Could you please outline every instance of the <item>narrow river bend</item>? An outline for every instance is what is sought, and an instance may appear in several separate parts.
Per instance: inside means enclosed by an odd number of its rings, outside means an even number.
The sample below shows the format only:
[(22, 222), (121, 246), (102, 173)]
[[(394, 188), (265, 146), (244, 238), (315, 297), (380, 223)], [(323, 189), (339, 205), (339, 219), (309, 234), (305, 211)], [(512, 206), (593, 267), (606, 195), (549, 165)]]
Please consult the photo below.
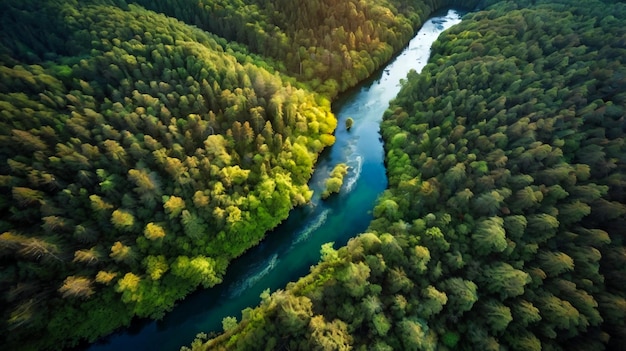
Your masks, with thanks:
[[(338, 119), (337, 142), (321, 155), (310, 183), (315, 194), (310, 205), (293, 210), (287, 220), (269, 234), (260, 245), (251, 249), (231, 264), (222, 284), (213, 288), (191, 294), (160, 321), (140, 322), (128, 329), (114, 334), (90, 346), (88, 350), (178, 350), (181, 346), (190, 344), (196, 334), (202, 332), (221, 331), (223, 317), (234, 316), (241, 319), (241, 309), (258, 305), (262, 291), (268, 288), (273, 291), (280, 288), (306, 274), (311, 266), (319, 261), (321, 245), (327, 242), (335, 242), (335, 247), (342, 246), (352, 237), (364, 231), (371, 220), (371, 211), (377, 198), (387, 185), (382, 143), (380, 139), (379, 128), (383, 113), (400, 89), (400, 80), (412, 69), (419, 72), (426, 64), (430, 54), (430, 47), (442, 31), (461, 21), (459, 11), (450, 10), (432, 15), (405, 49), (382, 70), (356, 88), (347, 93), (332, 106)], [(340, 193), (325, 201), (319, 200), (325, 181), (333, 167), (341, 161), (351, 166)], [(351, 131), (345, 131), (345, 121), (349, 116), (355, 120)]]

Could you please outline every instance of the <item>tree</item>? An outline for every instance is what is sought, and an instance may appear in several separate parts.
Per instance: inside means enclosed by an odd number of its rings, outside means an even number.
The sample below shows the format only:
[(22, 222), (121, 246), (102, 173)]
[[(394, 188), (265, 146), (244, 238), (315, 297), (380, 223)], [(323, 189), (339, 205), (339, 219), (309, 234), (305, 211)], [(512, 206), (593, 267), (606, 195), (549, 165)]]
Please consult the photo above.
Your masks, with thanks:
[(31, 151), (46, 151), (48, 147), (46, 143), (38, 136), (31, 133), (23, 130), (14, 129), (11, 131), (13, 135), (12, 140), (18, 143), (22, 146)]
[(348, 331), (348, 327), (346, 323), (340, 320), (336, 319), (329, 323), (320, 315), (316, 315), (310, 319), (309, 325), (310, 335), (308, 338), (310, 346), (312, 350), (327, 351), (347, 351), (352, 349), (352, 337)]
[(116, 209), (111, 216), (111, 222), (115, 228), (124, 231), (129, 232), (127, 231), (132, 231), (135, 225), (135, 218), (131, 212), (126, 210), (120, 209)]
[(512, 333), (505, 335), (504, 338), (509, 346), (515, 351), (542, 351), (542, 344), (540, 340), (533, 334), (527, 331), (521, 331), (514, 334)]
[(111, 204), (107, 202), (101, 197), (95, 194), (91, 194), (89, 198), (91, 202), (91, 207), (94, 211), (99, 212), (103, 212), (111, 209), (115, 207)]
[(117, 272), (99, 271), (96, 276), (95, 281), (102, 284), (109, 285), (117, 275), (118, 274)]
[(378, 313), (373, 316), (372, 321), (373, 327), (374, 325), (374, 330), (378, 336), (384, 337), (388, 332), (391, 328), (391, 323), (384, 313)]
[(208, 288), (220, 282), (221, 278), (217, 276), (216, 267), (217, 269), (216, 262), (211, 258), (203, 256), (197, 256), (191, 259), (186, 256), (179, 256), (170, 266), (171, 270), (174, 275), (189, 281), (191, 286), (197, 286), (199, 283)]
[(331, 172), (329, 177), (326, 181), (325, 185), (325, 189), (322, 194), (323, 199), (327, 198), (333, 193), (338, 193), (343, 183), (343, 178), (347, 173), (349, 167), (344, 163), (340, 163), (335, 166)]
[(544, 293), (537, 301), (537, 305), (542, 315), (545, 319), (547, 328), (546, 332), (550, 333), (550, 327), (560, 329), (566, 331), (573, 331), (579, 325), (580, 319), (580, 313), (567, 301), (561, 299), (549, 293)]
[(184, 199), (180, 197), (172, 195), (168, 197), (163, 195), (164, 208), (170, 219), (173, 219), (179, 216), (186, 207)]
[(500, 335), (504, 332), (513, 319), (510, 308), (504, 305), (500, 302), (498, 300), (486, 298), (484, 302), (481, 299), (480, 308), (480, 315), (484, 317), (486, 322), (493, 334)]
[(558, 221), (563, 225), (573, 224), (578, 222), (591, 213), (591, 207), (587, 204), (583, 203), (579, 201), (574, 201), (576, 202), (560, 205), (559, 210)]
[(112, 245), (109, 256), (117, 262), (123, 262), (129, 264), (133, 263), (135, 259), (135, 253), (131, 247), (125, 245), (119, 241), (117, 241)]
[(143, 259), (143, 263), (146, 269), (146, 273), (149, 275), (152, 280), (158, 280), (162, 277), (164, 273), (168, 271), (169, 267), (165, 255), (152, 256), (154, 255), (150, 255)]
[(97, 264), (101, 258), (101, 254), (96, 247), (93, 247), (89, 249), (84, 249), (75, 251), (73, 262), (78, 262), (85, 263), (89, 265)]
[(499, 294), (500, 298), (504, 299), (518, 296), (523, 294), (525, 285), (531, 282), (531, 278), (528, 273), (514, 268), (510, 264), (503, 262), (499, 262), (490, 265), (485, 268), (480, 277), (481, 287), (483, 287), (490, 293), (495, 294)]
[(152, 222), (151, 222), (147, 224), (144, 230), (144, 236), (148, 239), (153, 241), (164, 238), (166, 234), (166, 233), (162, 226), (159, 225)]
[(351, 129), (354, 123), (354, 121), (352, 117), (348, 117), (345, 121), (345, 126), (348, 131)]
[(433, 252), (439, 251), (440, 252), (444, 252), (448, 251), (450, 247), (450, 243), (446, 240), (445, 236), (439, 227), (431, 227), (426, 229), (423, 236), (425, 245)]
[(388, 290), (392, 293), (403, 292), (409, 292), (414, 285), (413, 282), (409, 279), (403, 269), (395, 267), (389, 270), (387, 276), (387, 282), (386, 286)]
[(370, 274), (370, 268), (362, 262), (356, 264), (351, 262), (346, 265), (346, 266), (339, 270), (337, 270), (336, 279), (341, 283), (348, 294), (356, 298), (362, 297), (368, 284), (369, 284), (367, 280)]
[(139, 294), (140, 290), (141, 279), (142, 278), (131, 272), (124, 275), (121, 279), (119, 279), (115, 289), (122, 294), (122, 300), (127, 303), (129, 303), (132, 301), (137, 301), (141, 298)]
[(47, 260), (62, 261), (61, 257), (59, 257), (60, 251), (57, 245), (53, 243), (48, 240), (36, 237), (31, 237), (22, 242), (18, 253), (23, 256), (33, 260)]
[(13, 187), (12, 190), (13, 199), (18, 203), (18, 205), (23, 207), (42, 203), (44, 199), (44, 193), (40, 191), (31, 189), (26, 187)]
[(429, 285), (421, 291), (421, 295), (424, 299), (420, 304), (418, 308), (419, 314), (425, 318), (430, 318), (435, 315), (442, 311), (448, 300), (446, 293), (438, 290), (433, 286)]
[(437, 344), (434, 339), (435, 337), (434, 333), (428, 327), (425, 321), (420, 319), (409, 319), (405, 318), (398, 324), (399, 332), (400, 332), (399, 337), (403, 346), (402, 350), (409, 350), (413, 351), (422, 350), (435, 350)]
[(295, 296), (281, 291), (274, 294), (272, 297), (276, 304), (278, 323), (282, 333), (289, 335), (297, 334), (309, 325), (312, 316), (313, 316), (311, 299), (303, 296)]
[(473, 209), (476, 213), (488, 216), (492, 216), (496, 214), (502, 206), (502, 202), (506, 199), (498, 192), (494, 190), (487, 193), (484, 193), (474, 197), (473, 205)]
[(399, 205), (392, 199), (386, 199), (379, 202), (378, 204), (374, 209), (374, 216), (377, 217), (383, 217), (383, 216), (387, 218), (391, 221), (397, 221), (400, 217), (399, 209)]
[(223, 318), (222, 323), (223, 331), (225, 332), (229, 332), (227, 331), (231, 330), (237, 326), (237, 318), (232, 316), (228, 316)]
[(538, 259), (541, 269), (550, 277), (555, 277), (565, 272), (572, 271), (574, 270), (574, 260), (568, 255), (562, 252), (556, 251), (549, 251), (541, 250), (538, 255)]
[(57, 290), (62, 294), (63, 298), (73, 297), (77, 297), (85, 299), (89, 297), (95, 293), (92, 287), (92, 280), (86, 277), (80, 276), (68, 276), (64, 281), (63, 285)]
[(507, 247), (507, 242), (504, 228), (503, 227), (504, 221), (501, 217), (490, 217), (480, 221), (477, 225), (475, 230), (472, 234), (473, 243), (476, 251), (479, 255), (486, 256), (493, 252), (503, 252)]
[(536, 192), (531, 186), (527, 186), (515, 192), (515, 200), (511, 203), (513, 208), (521, 210), (525, 210), (532, 207), (536, 205), (540, 202), (543, 197), (540, 192)]
[(512, 215), (504, 217), (503, 223), (506, 233), (511, 239), (516, 241), (522, 238), (525, 230), (528, 223), (526, 217), (522, 215)]
[(149, 172), (144, 169), (130, 169), (128, 172), (128, 178), (138, 186), (133, 190), (140, 195), (141, 199), (145, 201), (154, 202), (161, 194), (161, 187), (160, 182), (156, 173), (154, 172)]
[(559, 225), (557, 218), (549, 214), (545, 213), (540, 213), (527, 216), (527, 223), (526, 233), (537, 243), (542, 243), (555, 236)]
[(231, 157), (226, 149), (226, 140), (221, 134), (217, 134), (208, 136), (204, 143), (205, 149), (209, 157), (211, 157), (211, 162), (215, 164), (220, 167), (226, 166), (231, 164)]
[(455, 317), (461, 316), (465, 312), (471, 310), (474, 304), (478, 299), (477, 290), (477, 286), (474, 282), (463, 279), (459, 277), (453, 277), (445, 280), (440, 283), (438, 289), (444, 291), (448, 298), (446, 306), (446, 311), (450, 316)]

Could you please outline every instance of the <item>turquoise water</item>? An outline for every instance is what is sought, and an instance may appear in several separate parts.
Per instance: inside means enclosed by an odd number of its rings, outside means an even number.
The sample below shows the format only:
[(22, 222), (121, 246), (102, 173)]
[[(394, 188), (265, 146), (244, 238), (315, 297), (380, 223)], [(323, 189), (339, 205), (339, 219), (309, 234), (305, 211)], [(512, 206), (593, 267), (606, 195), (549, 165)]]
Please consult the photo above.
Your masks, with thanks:
[[(223, 330), (221, 320), (227, 316), (235, 316), (240, 319), (242, 309), (258, 305), (260, 299), (259, 295), (266, 289), (276, 290), (306, 274), (310, 266), (319, 261), (321, 244), (335, 241), (335, 247), (342, 246), (352, 237), (364, 231), (371, 220), (371, 211), (377, 198), (387, 185), (382, 143), (380, 139), (379, 128), (383, 113), (400, 89), (400, 80), (412, 69), (420, 72), (429, 58), (431, 45), (442, 31), (461, 21), (459, 11), (449, 10), (431, 17), (423, 26), (408, 46), (383, 69), (358, 87), (347, 93), (332, 106), (338, 119), (337, 142), (321, 155), (310, 184), (315, 193), (310, 205), (293, 210), (288, 219), (269, 234), (260, 245), (251, 249), (231, 264), (223, 283), (212, 289), (197, 292), (190, 295), (160, 321), (139, 321), (130, 328), (112, 335), (90, 346), (88, 350), (177, 350), (183, 345), (189, 345), (197, 333)], [(350, 166), (340, 193), (324, 201), (319, 200), (325, 181), (333, 167), (342, 161)], [(345, 131), (345, 120), (349, 117), (355, 119), (351, 131)]]

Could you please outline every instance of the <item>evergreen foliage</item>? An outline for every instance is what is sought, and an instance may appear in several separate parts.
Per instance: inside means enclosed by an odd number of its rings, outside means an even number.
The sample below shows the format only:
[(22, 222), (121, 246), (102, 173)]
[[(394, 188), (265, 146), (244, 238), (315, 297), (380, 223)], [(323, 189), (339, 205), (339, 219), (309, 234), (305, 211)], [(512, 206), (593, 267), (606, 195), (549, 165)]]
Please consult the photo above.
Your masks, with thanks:
[(0, 326), (2, 347), (25, 350), (68, 347), (83, 339), (91, 341), (123, 325), (128, 325), (133, 316), (158, 318), (192, 290), (220, 283), (229, 261), (258, 243), (267, 231), (285, 219), (290, 209), (307, 202), (312, 196), (307, 184), (319, 151), (334, 142), (335, 121), (327, 98), (296, 87), (290, 78), (273, 70), (273, 66), (235, 44), (171, 17), (151, 11), (131, 2), (108, 0), (69, 1), (65, 0), (2, 2), (0, 32), (0, 265)]
[[(307, 276), (268, 297), (255, 309), (247, 309), (239, 325), (195, 349), (253, 349), (250, 345), (280, 349), (315, 349), (327, 340), (310, 328), (315, 320), (316, 331), (335, 322), (334, 349), (371, 350), (447, 350), (584, 350), (621, 349), (626, 343), (625, 325), (624, 252), (626, 153), (624, 121), (626, 70), (623, 66), (626, 8), (620, 1), (532, 1), (487, 1), (488, 8), (468, 14), (462, 23), (445, 32), (434, 45), (431, 60), (421, 74), (410, 72), (399, 95), (386, 112), (382, 126), (390, 185), (377, 204), (369, 230), (336, 251), (323, 247), (324, 258)], [(312, 303), (309, 326), (284, 332), (275, 301), (307, 299)]]

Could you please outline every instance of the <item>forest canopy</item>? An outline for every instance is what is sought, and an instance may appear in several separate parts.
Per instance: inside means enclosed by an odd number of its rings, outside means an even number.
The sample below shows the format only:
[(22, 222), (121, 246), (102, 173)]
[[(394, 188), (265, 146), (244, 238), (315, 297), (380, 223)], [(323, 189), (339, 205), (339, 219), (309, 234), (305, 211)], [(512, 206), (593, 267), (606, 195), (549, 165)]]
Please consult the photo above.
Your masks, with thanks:
[(626, 292), (622, 283), (626, 280), (624, 234), (626, 211), (626, 147), (624, 143), (626, 96), (626, 69), (622, 63), (626, 53), (626, 7), (622, 1), (490, 1), (491, 6), (468, 14), (460, 24), (443, 33), (433, 47), (430, 62), (421, 73), (410, 72), (399, 94), (385, 114), (381, 129), (385, 147), (390, 187), (378, 200), (369, 229), (338, 250), (329, 245), (322, 246), (322, 261), (305, 277), (272, 294), (266, 294), (258, 307), (244, 310), (242, 321), (208, 342), (194, 341), (193, 350), (319, 349), (330, 350), (585, 350), (622, 349), (626, 342)]
[(293, 206), (304, 204), (312, 197), (307, 183), (319, 152), (334, 142), (335, 119), (330, 110), (330, 100), (376, 70), (404, 45), (433, 9), (461, 2), (472, 8), (477, 1), (441, 1), (435, 4), (400, 0), (380, 1), (360, 0), (297, 2), (174, 0), (154, 2), (137, 0), (37, 1), (3, 2), (0, 14), (0, 206), (0, 287), (2, 344), (10, 348), (31, 349), (64, 348), (85, 339), (91, 341), (139, 317), (160, 318), (179, 299), (200, 286), (210, 287), (220, 282), (229, 261), (260, 241), (265, 233), (283, 220)]
[(480, 1), (474, 0), (448, 0), (426, 1), (392, 0), (319, 0), (315, 1), (267, 0), (171, 0), (167, 1), (133, 0), (147, 8), (164, 13), (246, 46), (251, 51), (272, 59), (281, 69), (316, 91), (332, 97), (365, 79), (378, 69), (405, 45), (431, 13), (437, 9), (452, 5), (472, 8)]
[(203, 344), (199, 339), (191, 346), (198, 349), (372, 349), (589, 350), (614, 349), (626, 343), (626, 316), (624, 224), (626, 72), (622, 61), (626, 54), (626, 6), (620, 1), (526, 0), (521, 1), (477, 0), (410, 1), (406, 0), (266, 1), (27, 0), (3, 2), (0, 18), (0, 344), (9, 349), (35, 350), (64, 348), (95, 339), (139, 317), (159, 318), (190, 291), (219, 284), (230, 261), (258, 242), (296, 206), (307, 203), (312, 195), (307, 184), (319, 153), (334, 142), (335, 119), (330, 108), (332, 98), (370, 75), (403, 46), (432, 11), (451, 5), (478, 8), (435, 43), (430, 62), (421, 73), (410, 72), (382, 124), (390, 188), (378, 200), (370, 228), (340, 249), (324, 244), (321, 262), (299, 281), (263, 297), (260, 307), (245, 309), (241, 323), (232, 318), (224, 320), (225, 333)]
[(258, 243), (267, 231), (285, 219), (290, 209), (307, 202), (312, 195), (307, 183), (320, 150), (334, 142), (335, 120), (327, 98), (292, 85), (293, 79), (278, 72), (260, 58), (218, 37), (175, 19), (123, 1), (26, 1), (3, 3), (0, 50), (0, 263), (2, 345), (13, 349), (38, 349), (67, 347), (82, 339), (92, 340), (130, 322), (133, 316), (159, 318), (179, 299), (200, 286), (207, 288), (220, 283), (229, 261)]

